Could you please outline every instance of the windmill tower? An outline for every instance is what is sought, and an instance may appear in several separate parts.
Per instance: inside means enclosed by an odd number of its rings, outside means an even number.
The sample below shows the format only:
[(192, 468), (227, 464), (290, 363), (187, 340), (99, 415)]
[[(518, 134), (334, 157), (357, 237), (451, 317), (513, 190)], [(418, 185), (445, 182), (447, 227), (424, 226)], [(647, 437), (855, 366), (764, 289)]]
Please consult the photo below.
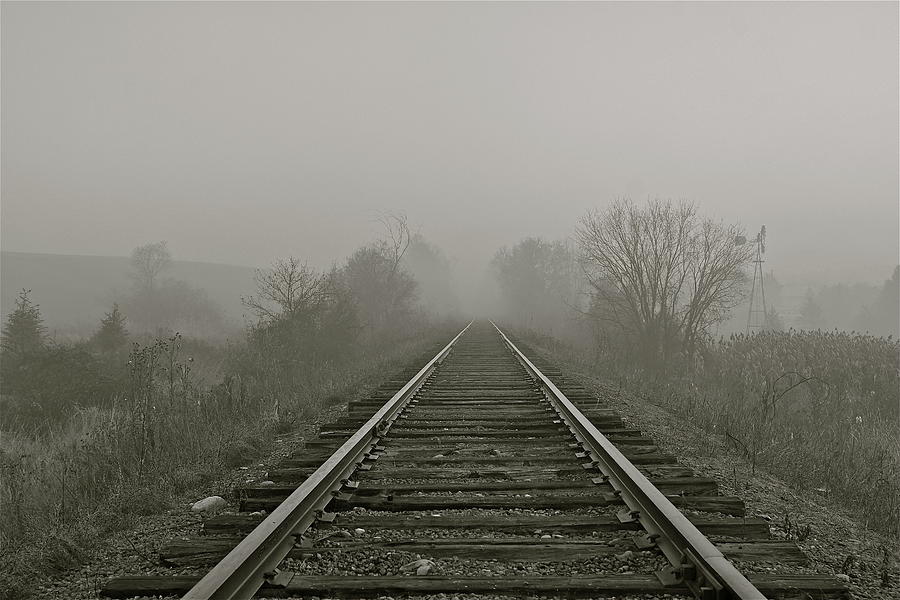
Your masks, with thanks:
[(763, 225), (755, 240), (757, 246), (754, 261), (754, 270), (753, 281), (751, 289), (749, 311), (747, 325), (747, 334), (754, 330), (758, 332), (763, 330), (767, 316), (767, 309), (765, 296), (763, 272), (762, 266), (765, 249), (766, 227)]

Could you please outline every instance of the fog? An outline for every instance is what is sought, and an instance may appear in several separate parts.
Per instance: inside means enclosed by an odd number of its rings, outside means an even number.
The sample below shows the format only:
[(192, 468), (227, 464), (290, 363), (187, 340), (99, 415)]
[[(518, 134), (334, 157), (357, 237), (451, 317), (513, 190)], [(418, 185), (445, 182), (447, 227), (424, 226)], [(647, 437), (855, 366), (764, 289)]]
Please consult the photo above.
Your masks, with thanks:
[[(622, 551), (610, 483), (599, 475), (642, 472), (641, 495), (674, 519), (676, 504), (733, 542), (715, 562), (747, 598), (765, 552), (768, 591), (900, 598), (900, 439), (900, 2), (550, 2), (0, 1), (0, 564), (0, 600), (134, 593), (155, 597), (185, 583), (168, 574), (211, 570), (203, 586), (237, 567), (247, 594), (271, 578), (234, 557), (247, 549), (285, 547), (262, 530), (308, 535), (309, 505), (344, 514), (386, 509), (410, 525), (414, 508), (433, 509), (454, 541), (421, 525), (403, 545), (379, 544), (378, 525), (338, 516), (322, 559), (281, 564), (285, 590), (323, 596), (344, 573), (360, 575), (360, 596), (427, 586), (454, 596), (489, 571), (494, 594), (550, 588), (565, 575), (567, 590), (660, 591), (650, 571), (671, 562), (677, 590), (709, 588), (678, 539)], [(218, 553), (261, 513), (265, 521), (215, 568)], [(744, 512), (771, 521), (772, 547), (758, 546), (763, 520), (703, 515)], [(589, 450), (593, 464), (563, 463), (574, 439)], [(543, 535), (493, 547), (484, 540), (513, 540), (511, 522)], [(559, 407), (575, 438), (541, 409), (545, 399)], [(597, 516), (597, 532), (580, 531), (585, 509)], [(524, 357), (554, 381), (530, 377)], [(289, 511), (299, 526), (274, 522)], [(687, 537), (710, 548), (698, 530)]]
[(7, 251), (125, 256), (138, 244), (166, 239), (178, 258), (259, 267), (293, 254), (324, 270), (381, 233), (378, 216), (386, 211), (407, 214), (411, 228), (450, 257), (465, 309), (478, 312), (487, 264), (497, 250), (529, 236), (568, 239), (584, 212), (620, 197), (689, 199), (705, 214), (743, 224), (753, 233), (764, 223), (770, 232), (767, 265), (781, 281), (802, 285), (843, 281), (881, 284), (898, 261), (898, 5), (894, 3), (375, 4), (337, 3), (2, 3), (2, 249)]

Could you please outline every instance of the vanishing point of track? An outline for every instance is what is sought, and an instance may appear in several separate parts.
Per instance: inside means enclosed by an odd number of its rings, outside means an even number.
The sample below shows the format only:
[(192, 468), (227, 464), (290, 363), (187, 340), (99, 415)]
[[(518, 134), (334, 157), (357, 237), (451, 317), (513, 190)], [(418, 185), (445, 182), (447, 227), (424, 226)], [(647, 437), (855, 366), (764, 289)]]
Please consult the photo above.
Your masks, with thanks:
[(716, 482), (681, 466), (582, 387), (569, 383), (552, 366), (540, 369), (492, 324), (470, 324), (407, 382), (399, 382), (368, 400), (351, 403), (347, 416), (323, 429), (319, 439), (269, 473), (269, 481), (240, 490), (241, 512), (210, 518), (201, 537), (177, 540), (159, 552), (164, 563), (194, 570), (192, 575), (120, 577), (109, 581), (101, 593), (113, 597), (184, 594), (185, 599), (272, 597), (365, 597), (469, 593), (513, 596), (603, 597), (608, 596), (651, 597), (667, 594), (705, 599), (836, 598), (847, 593), (841, 581), (792, 568), (806, 559), (794, 543), (770, 539), (766, 521), (745, 518), (742, 499), (718, 494)]

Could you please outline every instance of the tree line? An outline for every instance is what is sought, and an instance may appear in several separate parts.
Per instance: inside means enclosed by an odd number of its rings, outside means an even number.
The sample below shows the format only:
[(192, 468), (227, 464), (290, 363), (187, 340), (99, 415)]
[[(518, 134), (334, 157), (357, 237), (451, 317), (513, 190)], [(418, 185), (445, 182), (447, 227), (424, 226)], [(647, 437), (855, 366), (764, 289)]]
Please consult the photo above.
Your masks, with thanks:
[(522, 321), (527, 314), (528, 324), (541, 328), (549, 322), (583, 340), (587, 331), (598, 346), (616, 345), (646, 365), (662, 365), (679, 356), (691, 358), (708, 338), (711, 326), (723, 320), (744, 295), (746, 279), (745, 268), (752, 256), (750, 247), (737, 242), (743, 234), (741, 228), (700, 216), (695, 204), (657, 200), (641, 205), (619, 199), (603, 209), (584, 214), (575, 231), (576, 245), (527, 238), (510, 249), (501, 249), (492, 262), (508, 309)]
[[(656, 368), (691, 361), (713, 341), (716, 329), (748, 298), (749, 282), (748, 272), (754, 249), (740, 226), (702, 216), (696, 204), (655, 199), (642, 204), (620, 199), (603, 208), (586, 213), (578, 222), (572, 242), (527, 238), (509, 248), (500, 248), (491, 263), (507, 317), (516, 324), (589, 345), (603, 352), (615, 348), (625, 361)], [(900, 267), (856, 320), (861, 330), (870, 327), (878, 331), (895, 331), (898, 326)], [(810, 295), (800, 310), (799, 326), (813, 330), (826, 325), (816, 302)], [(784, 320), (773, 308), (766, 319), (765, 330), (784, 330)], [(824, 289), (818, 297), (823, 302), (836, 294)], [(768, 273), (767, 284), (777, 289), (777, 281)]]
[[(382, 216), (383, 237), (356, 249), (342, 265), (320, 272), (294, 256), (275, 260), (271, 267), (255, 271), (256, 293), (241, 299), (247, 312), (246, 333), (225, 346), (208, 347), (198, 335), (220, 326), (221, 314), (201, 289), (164, 277), (173, 260), (165, 241), (136, 247), (131, 256), (132, 290), (110, 307), (91, 337), (74, 343), (59, 343), (49, 338), (40, 311), (29, 290), (21, 291), (0, 335), (0, 376), (5, 428), (22, 421), (41, 428), (63, 419), (75, 407), (106, 405), (125, 393), (138, 355), (158, 339), (185, 338), (180, 344), (215, 355), (220, 370), (247, 389), (263, 390), (273, 398), (297, 399), (311, 377), (355, 358), (355, 345), (377, 339), (388, 341), (408, 334), (430, 317), (418, 300), (422, 288), (416, 275), (423, 272), (433, 277), (425, 289), (431, 295), (450, 279), (448, 259), (420, 235), (412, 232), (404, 215)], [(456, 309), (450, 302), (445, 311)]]

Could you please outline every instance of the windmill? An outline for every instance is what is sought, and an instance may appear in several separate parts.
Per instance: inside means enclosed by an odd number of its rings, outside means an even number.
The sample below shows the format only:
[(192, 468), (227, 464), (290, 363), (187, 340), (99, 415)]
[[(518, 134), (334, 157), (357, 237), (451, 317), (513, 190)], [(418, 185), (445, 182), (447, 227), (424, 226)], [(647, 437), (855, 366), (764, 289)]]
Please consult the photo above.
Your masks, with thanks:
[(750, 304), (746, 331), (749, 335), (751, 330), (762, 331), (766, 322), (767, 316), (767, 311), (764, 286), (764, 280), (762, 266), (765, 249), (766, 228), (764, 224), (754, 240), (757, 244), (754, 261), (754, 273), (750, 296)]

